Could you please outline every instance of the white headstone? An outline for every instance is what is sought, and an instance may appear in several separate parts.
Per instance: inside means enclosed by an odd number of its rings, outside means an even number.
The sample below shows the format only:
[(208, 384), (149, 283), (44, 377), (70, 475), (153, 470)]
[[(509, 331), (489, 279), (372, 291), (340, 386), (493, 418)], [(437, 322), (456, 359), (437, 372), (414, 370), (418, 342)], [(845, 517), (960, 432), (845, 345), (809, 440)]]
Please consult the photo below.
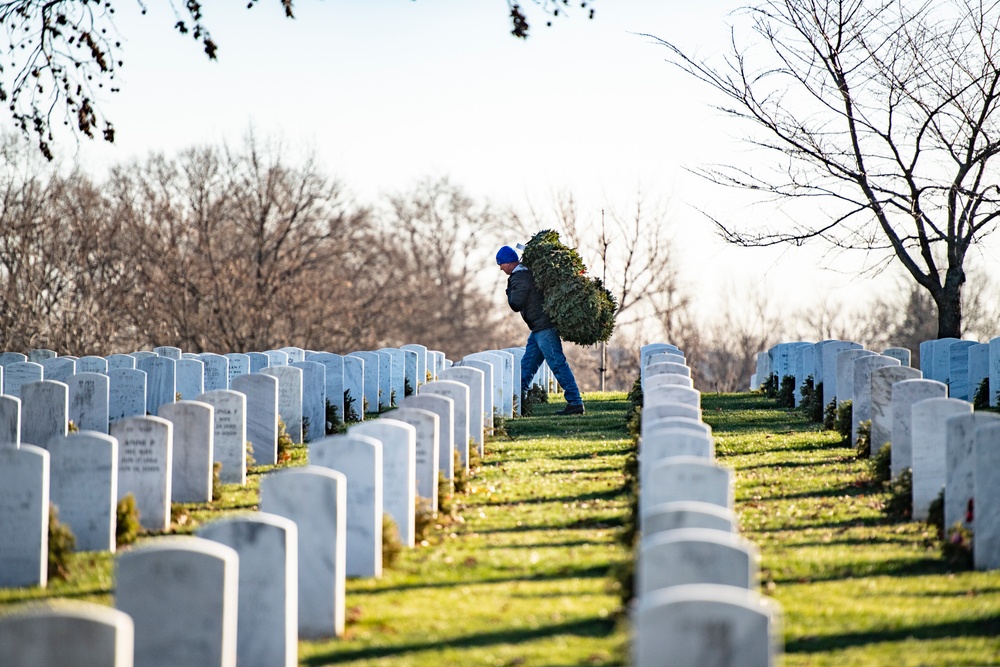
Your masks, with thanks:
[(68, 388), (65, 383), (54, 381), (41, 381), (24, 384), (21, 389), (21, 442), (45, 448), (53, 435), (66, 435), (68, 426)]
[(268, 375), (278, 379), (278, 412), (293, 443), (299, 444), (303, 442), (302, 419), (303, 374), (301, 369), (285, 365), (277, 366), (273, 365), (261, 371), (261, 375)]
[(136, 369), (136, 360), (134, 356), (126, 354), (113, 354), (106, 357), (109, 372), (114, 369)]
[(265, 368), (270, 367), (270, 357), (264, 353), (258, 352), (248, 352), (246, 355), (249, 361), (249, 374), (258, 373)]
[(893, 415), (892, 406), (893, 387), (897, 383), (905, 380), (920, 379), (922, 375), (918, 369), (907, 366), (886, 366), (873, 370), (871, 376), (871, 453), (874, 457), (884, 445), (892, 440)]
[(439, 448), (438, 468), (446, 480), (453, 480), (455, 467), (454, 458), (455, 445), (454, 440), (454, 419), (455, 410), (454, 401), (444, 396), (431, 394), (420, 394), (408, 397), (401, 403), (401, 407), (424, 409), (434, 413), (439, 417)]
[(949, 398), (931, 398), (912, 404), (912, 449), (913, 453), (912, 472), (913, 516), (914, 520), (926, 520), (930, 506), (945, 485), (946, 479), (946, 418), (952, 415), (972, 412), (972, 405), (965, 401)]
[(0, 618), (0, 653), (4, 660), (4, 667), (52, 667), (66, 665), (77, 667), (133, 667), (134, 647), (134, 629), (132, 619), (126, 613), (99, 604), (65, 599), (40, 605), (26, 606), (10, 615)]
[(643, 384), (643, 392), (650, 392), (660, 386), (674, 385), (693, 389), (693, 381), (689, 376), (673, 373), (661, 373), (647, 378)]
[(347, 482), (347, 505), (346, 526), (347, 538), (346, 575), (350, 577), (380, 577), (382, 572), (382, 522), (383, 508), (382, 485), (382, 442), (368, 436), (351, 434), (329, 436), (309, 445), (309, 464), (330, 468), (343, 473)]
[(28, 362), (28, 356), (21, 353), (11, 352), (2, 352), (0, 355), (0, 367), (5, 367), (10, 364)]
[(362, 358), (349, 355), (342, 357), (343, 362), (344, 410), (340, 420), (347, 422), (349, 416), (355, 421), (360, 421), (364, 419), (365, 373), (365, 364)]
[[(502, 411), (505, 416), (514, 417), (514, 412), (513, 408), (514, 402), (514, 397), (517, 396), (519, 401), (520, 391), (520, 377), (514, 378), (514, 358), (512, 353), (502, 350), (495, 350), (490, 352), (499, 357), (502, 363), (502, 371), (503, 383), (502, 387), (503, 403)], [(438, 372), (444, 368), (439, 367)]]
[(325, 371), (325, 390), (326, 402), (336, 409), (336, 417), (342, 423), (345, 417), (344, 408), (344, 360), (342, 356), (325, 352), (312, 352), (306, 354), (306, 360), (323, 364)]
[(710, 436), (712, 435), (712, 430), (710, 426), (704, 422), (688, 417), (674, 417), (652, 418), (642, 423), (640, 436), (643, 438), (651, 436), (660, 431), (679, 429), (683, 429), (690, 430)]
[(171, 502), (210, 502), (212, 498), (214, 450), (214, 409), (212, 405), (192, 400), (184, 400), (159, 406), (159, 416), (173, 423), (172, 471)]
[(723, 531), (733, 533), (737, 532), (738, 523), (734, 511), (714, 504), (695, 501), (674, 501), (659, 504), (649, 508), (643, 522), (643, 537), (647, 538), (661, 532), (687, 528), (700, 528)]
[(142, 370), (120, 367), (113, 367), (108, 371), (109, 385), (109, 421), (113, 422), (127, 417), (142, 416), (146, 415), (146, 393), (147, 374)]
[(988, 379), (989, 375), (989, 344), (981, 343), (968, 347), (968, 383), (969, 389), (968, 400), (974, 401), (983, 381)]
[(484, 374), (482, 370), (466, 366), (456, 366), (444, 370), (439, 374), (440, 380), (460, 382), (466, 385), (469, 389), (469, 400), (468, 423), (471, 440), (477, 448), (480, 457), (484, 456), (484, 435), (485, 431), (484, 418)]
[(379, 385), (378, 399), (379, 401), (379, 411), (385, 410), (393, 405), (392, 398), (393, 385), (392, 384), (392, 357), (388, 352), (376, 351), (370, 351), (378, 357), (379, 375), (378, 379)]
[(949, 356), (949, 396), (958, 399), (971, 401), (972, 396), (969, 385), (968, 350), (979, 343), (975, 341), (961, 340), (951, 344), (948, 348)]
[(0, 588), (10, 588), (36, 586), (45, 587), (47, 583), (50, 462), (49, 452), (35, 445), (23, 444), (18, 448), (9, 443), (0, 443), (0, 535)]
[(175, 361), (182, 359), (182, 351), (180, 348), (171, 346), (159, 346), (153, 348), (153, 353), (159, 356), (171, 359)]
[(313, 639), (343, 635), (345, 618), (346, 508), (346, 478), (342, 473), (319, 466), (308, 465), (273, 472), (263, 477), (260, 484), (260, 510), (291, 519), (298, 526), (298, 621), (300, 638)]
[[(418, 396), (432, 394), (446, 397), (453, 401), (453, 436), (452, 440), (455, 451), (459, 453), (461, 463), (468, 472), (469, 464), (469, 387), (463, 383), (440, 379), (426, 384), (419, 389)], [(446, 372), (447, 368), (441, 371)]]
[(406, 352), (400, 349), (394, 348), (380, 348), (377, 353), (389, 355), (391, 363), (388, 368), (390, 373), (389, 377), (390, 395), (393, 400), (392, 405), (398, 405), (401, 400), (405, 397), (405, 364)]
[(644, 406), (642, 410), (640, 419), (641, 427), (644, 432), (646, 424), (660, 419), (672, 417), (682, 417), (697, 421), (701, 421), (701, 409), (690, 405), (673, 402), (667, 402)]
[(164, 531), (169, 528), (171, 517), (170, 513), (172, 468), (173, 426), (171, 422), (158, 417), (127, 417), (113, 423), (110, 432), (119, 442), (118, 479), (118, 500), (132, 492), (140, 517), (140, 525), (149, 530)]
[(640, 519), (644, 521), (644, 516), (647, 509), (662, 503), (685, 500), (711, 503), (726, 508), (733, 508), (734, 496), (732, 471), (703, 458), (691, 457), (673, 457), (660, 461), (652, 466), (642, 484), (643, 491), (640, 495)]
[(872, 374), (876, 369), (888, 366), (900, 366), (899, 360), (881, 355), (866, 355), (854, 360), (853, 394), (852, 413), (852, 434), (857, 434), (861, 423), (871, 420), (872, 386)]
[[(224, 390), (229, 388), (229, 360), (224, 356), (212, 353), (203, 353), (198, 355), (198, 359), (204, 364), (203, 383), (203, 392), (218, 390)], [(190, 398), (195, 398), (197, 394), (196, 395)]]
[(643, 538), (637, 551), (636, 585), (635, 592), (639, 599), (659, 589), (688, 584), (714, 584), (738, 587), (749, 590), (757, 590), (759, 577), (759, 552), (754, 545), (733, 533), (702, 528), (683, 528), (654, 534)]
[(237, 649), (236, 663), (241, 667), (295, 667), (298, 663), (298, 531), (294, 521), (278, 515), (260, 512), (254, 514), (223, 519), (200, 526), (196, 532), (199, 537), (215, 541), (232, 548), (239, 555), (239, 575)]
[(465, 364), (470, 361), (485, 362), (491, 365), (492, 371), (492, 404), (493, 414), (503, 416), (505, 415), (504, 408), (504, 366), (503, 359), (497, 355), (490, 352), (480, 352), (464, 356), (462, 363)]
[(640, 348), (640, 369), (644, 368), (647, 364), (650, 356), (657, 353), (669, 353), (683, 356), (681, 350), (672, 344), (662, 343), (655, 343), (645, 345)]
[(777, 606), (754, 592), (729, 586), (705, 584), (692, 584), (661, 589), (639, 599), (633, 615), (633, 667), (698, 667), (710, 665), (714, 667), (772, 667), (778, 660), (780, 635)]
[(975, 491), (973, 524), (975, 535), (973, 540), (974, 562), (976, 570), (991, 570), (1000, 569), (1000, 423), (991, 423), (977, 428), (975, 434), (974, 487)]
[(258, 465), (275, 465), (277, 461), (278, 407), (278, 378), (260, 373), (252, 373), (234, 378), (231, 386), (233, 390), (242, 393), (246, 396), (247, 440), (251, 443), (254, 458)]
[(0, 443), (6, 443), (16, 445), (20, 445), (20, 421), (21, 403), (20, 399), (12, 396), (0, 395)]
[(838, 366), (837, 359), (840, 352), (852, 349), (862, 349), (861, 344), (847, 341), (830, 341), (822, 345), (823, 391), (823, 401), (824, 407), (836, 398), (838, 402), (844, 399), (838, 396)]
[(644, 478), (652, 466), (664, 459), (677, 456), (687, 456), (701, 458), (712, 461), (715, 455), (714, 440), (712, 436), (689, 429), (677, 428), (658, 430), (649, 434), (641, 440), (639, 451), (640, 475), (640, 481)]
[(382, 443), (382, 475), (383, 511), (393, 519), (399, 531), (401, 541), (405, 546), (413, 547), (415, 542), (416, 454), (416, 428), (410, 424), (393, 418), (382, 418), (357, 424), (348, 429), (348, 435), (358, 435), (370, 437)]
[(77, 551), (115, 551), (116, 546), (118, 462), (118, 440), (108, 435), (92, 431), (82, 431), (64, 436), (54, 436), (48, 444), (50, 455), (51, 502), (59, 508), (59, 520), (70, 527), (75, 537)]
[(901, 347), (889, 347), (882, 352), (882, 354), (898, 360), (901, 366), (905, 366), (907, 367), (911, 365), (911, 352), (909, 349)]
[(951, 364), (951, 347), (953, 343), (959, 342), (959, 339), (949, 337), (937, 339), (930, 342), (930, 359), (931, 369), (929, 373), (925, 371), (925, 377), (949, 384), (950, 380)]
[(282, 348), (279, 350), (287, 355), (287, 363), (290, 364), (300, 362), (305, 360), (305, 352), (302, 348), (291, 346)]
[(893, 385), (892, 399), (891, 464), (891, 477), (896, 478), (907, 468), (912, 468), (913, 463), (912, 422), (912, 406), (919, 401), (931, 398), (942, 398), (947, 396), (947, 386), (941, 382), (925, 379), (904, 380)]
[(700, 403), (701, 395), (700, 391), (692, 388), (676, 385), (661, 385), (643, 392), (643, 405), (651, 407), (655, 405), (666, 403), (678, 403), (685, 404), (700, 410), (701, 405)]
[[(494, 396), (493, 365), (486, 361), (466, 358), (456, 363), (452, 368), (471, 368), (479, 371), (483, 373), (483, 423), (485, 432), (489, 434), (493, 434), (494, 424)], [(479, 452), (482, 454), (482, 447)]]
[(392, 413), (392, 418), (415, 427), (415, 435), (416, 495), (430, 501), (432, 510), (436, 512), (438, 508), (438, 485), (440, 449), (440, 421), (437, 414), (428, 410), (402, 406)]
[(15, 397), (21, 398), (21, 387), (26, 384), (43, 380), (43, 368), (40, 364), (32, 362), (13, 362), (4, 366), (4, 394)]
[(411, 386), (415, 393), (418, 386), (427, 381), (426, 373), (427, 371), (427, 348), (419, 344), (407, 344), (400, 347), (404, 351), (409, 350), (417, 354), (417, 366), (416, 370), (417, 378), (417, 383)]
[(107, 433), (109, 428), (110, 380), (108, 375), (100, 373), (81, 372), (73, 375), (67, 380), (68, 394), (68, 419), (74, 423), (78, 429)]
[[(364, 375), (364, 398), (367, 402), (366, 414), (378, 413), (380, 404), (379, 393), (380, 388), (379, 373), (379, 359), (376, 353), (365, 351), (351, 353), (347, 356), (361, 359), (364, 363), (363, 371)], [(360, 416), (364, 404), (359, 395), (356, 399), (356, 409)]]
[(250, 356), (240, 353), (228, 353), (223, 355), (227, 360), (228, 364), (227, 373), (227, 387), (231, 389), (232, 382), (236, 377), (250, 373)]
[(978, 428), (1000, 420), (1000, 416), (994, 413), (978, 411), (970, 414), (959, 413), (945, 418), (946, 457), (944, 507), (944, 527), (946, 532), (957, 522), (967, 527), (971, 527), (966, 520), (967, 513), (974, 512), (975, 478), (975, 454), (976, 432)]
[(263, 353), (268, 357), (268, 367), (286, 366), (289, 362), (289, 358), (286, 352), (279, 350), (268, 350)]
[(990, 398), (990, 406), (995, 407), (1000, 405), (1000, 337), (994, 337), (988, 343), (990, 348), (989, 357), (989, 376)]
[(685, 364), (673, 362), (658, 362), (647, 366), (643, 369), (642, 376), (642, 383), (644, 387), (649, 378), (657, 375), (664, 374), (680, 375), (690, 377), (691, 373), (691, 369)]
[(318, 440), (326, 436), (326, 389), (325, 366), (315, 361), (297, 361), (290, 365), (302, 371), (302, 415), (304, 427), (303, 438), (307, 443)]
[(837, 393), (836, 397), (838, 404), (854, 400), (854, 365), (857, 358), (875, 355), (874, 351), (859, 349), (848, 349), (837, 354), (836, 368), (837, 380), (836, 379)]
[(43, 359), (40, 363), (43, 368), (43, 379), (65, 383), (68, 378), (76, 372), (76, 363), (73, 359), (66, 357), (52, 357), (54, 358)]
[(238, 391), (221, 389), (206, 392), (198, 396), (196, 400), (212, 406), (214, 410), (213, 435), (213, 451), (214, 461), (221, 464), (219, 475), (220, 482), (227, 483), (245, 484), (247, 463), (246, 455), (247, 425), (246, 409), (247, 399), (246, 395)]
[(209, 665), (221, 667), (236, 667), (239, 557), (233, 549), (217, 542), (191, 536), (170, 536), (146, 542), (120, 553), (116, 558), (115, 579), (115, 607), (131, 616), (135, 627), (135, 664), (153, 667), (176, 667), (180, 665)]
[(141, 358), (137, 364), (137, 368), (147, 373), (146, 387), (147, 391), (146, 412), (150, 414), (156, 414), (161, 405), (174, 402), (176, 398), (176, 360), (163, 356)]

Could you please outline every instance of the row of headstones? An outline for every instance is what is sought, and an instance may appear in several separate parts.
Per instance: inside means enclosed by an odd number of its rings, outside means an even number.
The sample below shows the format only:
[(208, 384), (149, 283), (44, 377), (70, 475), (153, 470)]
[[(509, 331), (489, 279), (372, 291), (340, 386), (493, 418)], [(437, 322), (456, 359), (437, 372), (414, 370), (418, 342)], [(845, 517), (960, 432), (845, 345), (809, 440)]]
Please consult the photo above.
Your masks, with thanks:
[(733, 471), (717, 464), (711, 427), (702, 420), (700, 394), (694, 387), (682, 351), (664, 342), (642, 347), (640, 362), (643, 399), (638, 456), (639, 484), (638, 513), (640, 538), (636, 554), (635, 599), (633, 614), (633, 666), (646, 667), (663, 664), (667, 655), (671, 665), (769, 666), (775, 664), (781, 652), (778, 605), (759, 594), (759, 553), (756, 546), (740, 536), (734, 509)]
[[(149, 352), (89, 358), (103, 362), (106, 372), (75, 372), (62, 378), (65, 384), (49, 376), (44, 365), (20, 360), (26, 356), (8, 352), (0, 356), (8, 365), (8, 392), (0, 396), (0, 441), (23, 442), (44, 447), (53, 435), (65, 435), (67, 419), (83, 430), (109, 433), (114, 423), (130, 417), (171, 412), (176, 398), (213, 404), (217, 420), (234, 411), (239, 400), (230, 390), (245, 395), (246, 439), (253, 443), (255, 459), (262, 465), (276, 464), (280, 417), (294, 442), (322, 437), (326, 431), (326, 404), (332, 399), (342, 406), (344, 388), (359, 396), (389, 377), (392, 383), (419, 387), (418, 377), (443, 379), (460, 373), (451, 366), (477, 368), (489, 376), (482, 415), (475, 413), (469, 426), (479, 443), (483, 432), (492, 432), (494, 414), (512, 416), (515, 407), (514, 382), (524, 348), (480, 352), (453, 363), (417, 344), (401, 348), (342, 356), (329, 353), (313, 353), (291, 348), (247, 355), (201, 355), (206, 361), (159, 356)], [(217, 430), (229, 429), (231, 444), (217, 443), (222, 466), (222, 482), (242, 482), (245, 478), (245, 450), (231, 425), (217, 424)], [(197, 378), (185, 391), (177, 392), (180, 368), (193, 368)], [(41, 362), (67, 361), (66, 370), (74, 370), (77, 361), (67, 357), (48, 357)], [(536, 382), (548, 384), (550, 371), (544, 364), (536, 376)], [(378, 392), (399, 402), (406, 392), (393, 389)], [(276, 363), (248, 373), (248, 358), (255, 363)], [(310, 359), (284, 365), (292, 354)], [(228, 364), (225, 372), (209, 372), (217, 363)], [(147, 370), (124, 367), (129, 364), (138, 364)], [(178, 348), (156, 348), (164, 352)]]
[[(972, 375), (973, 364), (962, 365), (963, 356), (971, 362), (976, 345), (959, 345), (951, 339), (921, 343), (921, 365), (925, 370), (914, 369), (896, 357), (865, 350), (859, 344), (832, 340), (814, 344), (815, 358), (823, 357), (823, 398), (840, 404), (851, 400), (853, 430), (855, 434), (864, 422), (870, 420), (870, 442), (873, 456), (891, 442), (891, 476), (896, 479), (908, 469), (912, 475), (912, 516), (920, 521), (927, 518), (932, 503), (943, 490), (946, 530), (957, 524), (974, 530), (973, 551), (976, 569), (1000, 569), (1000, 414), (974, 411), (969, 397), (959, 399), (951, 393), (962, 368), (970, 371), (965, 378), (977, 378), (982, 368)], [(800, 343), (778, 345), (764, 354), (781, 360), (787, 350), (806, 350)], [(989, 352), (997, 338), (982, 347)], [(952, 378), (951, 386), (940, 378)]]
[[(261, 514), (212, 523), (198, 530), (199, 538), (158, 539), (119, 555), (116, 567), (116, 606), (127, 615), (83, 608), (45, 614), (27, 612), (0, 624), (0, 653), (24, 664), (67, 664), (58, 643), (39, 629), (49, 623), (61, 633), (71, 624), (77, 632), (102, 634), (105, 649), (131, 655), (134, 635), (134, 654), (145, 664), (234, 664), (295, 664), (297, 636), (318, 637), (343, 634), (345, 576), (380, 576), (383, 510), (397, 522), (404, 545), (413, 546), (414, 518), (418, 492), (436, 500), (438, 461), (445, 476), (452, 477), (453, 450), (467, 466), (469, 452), (450, 437), (454, 423), (468, 424), (470, 415), (481, 411), (486, 376), (481, 369), (456, 367), (475, 380), (472, 385), (446, 380), (426, 384), (388, 416), (352, 426), (346, 435), (331, 436), (309, 444), (309, 465), (268, 474), (261, 482)], [(0, 473), (19, 480), (38, 479), (47, 487), (48, 452), (28, 444), (0, 449), (5, 460)], [(115, 438), (93, 434), (74, 434), (62, 440), (97, 437), (116, 447)], [(456, 384), (457, 393), (447, 396), (435, 392), (433, 385)], [(14, 490), (21, 500), (37, 497), (37, 484), (27, 494)], [(419, 470), (422, 459), (435, 463), (425, 476)], [(34, 632), (22, 633), (23, 618), (30, 617)], [(203, 537), (223, 543), (239, 555), (234, 559), (228, 548), (208, 543)], [(49, 652), (47, 661), (39, 661), (37, 651)], [(187, 613), (193, 608), (209, 610), (202, 614)], [(467, 429), (460, 442), (470, 443)]]
[[(10, 352), (0, 353), (0, 394), (21, 399), (24, 385), (45, 380), (63, 382), (69, 386), (69, 418), (81, 429), (109, 433), (109, 423), (131, 416), (157, 414), (160, 405), (174, 402), (178, 394), (182, 400), (194, 399), (206, 392), (230, 389), (251, 392), (257, 387), (246, 376), (270, 375), (278, 380), (278, 412), (294, 442), (322, 437), (326, 433), (327, 404), (335, 408), (339, 419), (345, 418), (345, 390), (355, 404), (353, 410), (360, 418), (390, 407), (410, 391), (454, 364), (441, 353), (416, 344), (344, 355), (287, 348), (258, 353), (198, 354), (182, 353), (178, 348), (160, 347), (155, 350), (98, 357), (58, 357), (49, 351), (36, 350), (32, 356)], [(491, 430), (494, 411), (501, 416), (513, 416), (517, 403), (515, 381), (523, 348), (479, 352), (465, 357), (458, 365), (492, 365), (494, 378), (484, 419)], [(543, 364), (534, 381), (547, 386), (552, 382), (549, 368)], [(257, 432), (252, 423), (251, 432), (259, 446), (270, 440), (267, 432)], [(251, 408), (251, 414), (262, 415), (262, 429), (269, 423), (269, 415)]]
[[(987, 343), (949, 338), (930, 340), (920, 343), (920, 370), (925, 378), (948, 384), (950, 397), (971, 401), (984, 380), (989, 379), (989, 404), (995, 408), (1000, 402), (1000, 337), (994, 337)], [(750, 389), (757, 389), (764, 381), (773, 376), (779, 381), (786, 376), (795, 377), (796, 401), (801, 399), (800, 387), (810, 375), (816, 385), (823, 383), (824, 405), (838, 395), (835, 362), (837, 353), (846, 349), (861, 349), (862, 345), (847, 341), (827, 340), (816, 343), (806, 342), (789, 342), (781, 343), (757, 355), (756, 373), (751, 376)], [(889, 347), (880, 354), (897, 359), (904, 366), (910, 366), (911, 351), (901, 347)]]
[[(277, 463), (277, 407), (280, 403), (280, 379), (262, 373), (236, 377), (233, 384), (244, 391), (214, 390), (186, 400), (161, 404), (158, 416), (129, 417), (112, 422), (110, 436), (90, 429), (67, 435), (67, 408), (72, 396), (67, 385), (49, 379), (23, 385), (25, 410), (16, 397), (0, 396), (0, 443), (16, 448), (26, 443), (50, 450), (53, 455), (44, 480), (28, 475), (33, 487), (24, 489), (38, 500), (51, 498), (76, 536), (80, 550), (113, 550), (115, 538), (115, 504), (128, 493), (134, 496), (144, 529), (160, 531), (169, 529), (171, 502), (207, 502), (212, 499), (213, 463), (221, 463), (220, 482), (246, 483), (246, 441), (270, 444), (265, 449), (257, 445), (254, 452), (268, 465)], [(436, 510), (437, 476), (439, 468), (449, 480), (454, 477), (454, 451), (459, 453), (460, 463), (468, 467), (468, 442), (481, 452), (494, 393), (485, 387), (498, 387), (506, 364), (518, 372), (521, 350), (475, 354), (437, 373), (440, 379), (418, 385), (418, 394), (399, 401), (404, 408), (428, 408), (440, 419), (441, 443), (416, 416), (411, 417), (421, 430), (418, 470), (422, 496), (431, 499)], [(19, 560), (20, 567), (8, 567), (0, 577), (0, 586), (44, 585), (45, 550), (39, 537), (44, 531), (41, 521), (49, 513), (28, 511), (22, 520), (31, 524), (32, 530), (6, 529), (21, 513), (0, 511), (0, 537), (7, 536), (8, 561)], [(15, 465), (0, 466), (2, 478), (18, 476)], [(106, 376), (97, 375), (90, 387), (107, 390)], [(0, 499), (0, 505), (18, 504), (18, 498)], [(400, 418), (408, 413), (401, 409), (394, 414)]]

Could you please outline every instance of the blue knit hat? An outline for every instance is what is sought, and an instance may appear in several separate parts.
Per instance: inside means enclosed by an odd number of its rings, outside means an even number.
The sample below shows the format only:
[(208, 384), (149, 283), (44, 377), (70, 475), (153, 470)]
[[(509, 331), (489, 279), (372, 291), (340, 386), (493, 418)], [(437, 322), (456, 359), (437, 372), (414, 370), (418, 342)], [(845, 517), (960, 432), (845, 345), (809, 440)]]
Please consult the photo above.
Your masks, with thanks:
[(509, 246), (505, 245), (499, 249), (496, 255), (496, 260), (498, 265), (514, 262), (518, 262), (519, 258), (517, 252)]

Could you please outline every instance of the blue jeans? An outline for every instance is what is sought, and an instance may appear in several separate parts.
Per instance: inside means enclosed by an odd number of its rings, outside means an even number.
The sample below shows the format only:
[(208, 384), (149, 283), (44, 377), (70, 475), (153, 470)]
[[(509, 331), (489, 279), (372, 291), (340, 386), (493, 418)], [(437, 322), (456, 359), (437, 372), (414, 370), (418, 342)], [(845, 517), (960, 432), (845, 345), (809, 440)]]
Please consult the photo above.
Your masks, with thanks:
[(571, 405), (582, 405), (582, 399), (573, 374), (563, 352), (561, 340), (555, 327), (551, 327), (540, 331), (529, 333), (525, 349), (525, 353), (521, 361), (521, 392), (522, 396), (526, 394), (533, 378), (544, 360), (563, 389), (566, 401)]

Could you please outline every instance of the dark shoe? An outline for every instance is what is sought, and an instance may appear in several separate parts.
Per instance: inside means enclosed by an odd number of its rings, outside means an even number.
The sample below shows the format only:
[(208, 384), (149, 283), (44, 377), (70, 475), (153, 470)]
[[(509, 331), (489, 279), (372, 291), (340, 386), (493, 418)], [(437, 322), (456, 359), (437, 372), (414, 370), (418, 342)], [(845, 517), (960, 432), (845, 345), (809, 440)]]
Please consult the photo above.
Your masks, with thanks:
[(557, 415), (576, 415), (585, 413), (585, 408), (583, 404), (568, 404), (565, 408), (555, 413)]

